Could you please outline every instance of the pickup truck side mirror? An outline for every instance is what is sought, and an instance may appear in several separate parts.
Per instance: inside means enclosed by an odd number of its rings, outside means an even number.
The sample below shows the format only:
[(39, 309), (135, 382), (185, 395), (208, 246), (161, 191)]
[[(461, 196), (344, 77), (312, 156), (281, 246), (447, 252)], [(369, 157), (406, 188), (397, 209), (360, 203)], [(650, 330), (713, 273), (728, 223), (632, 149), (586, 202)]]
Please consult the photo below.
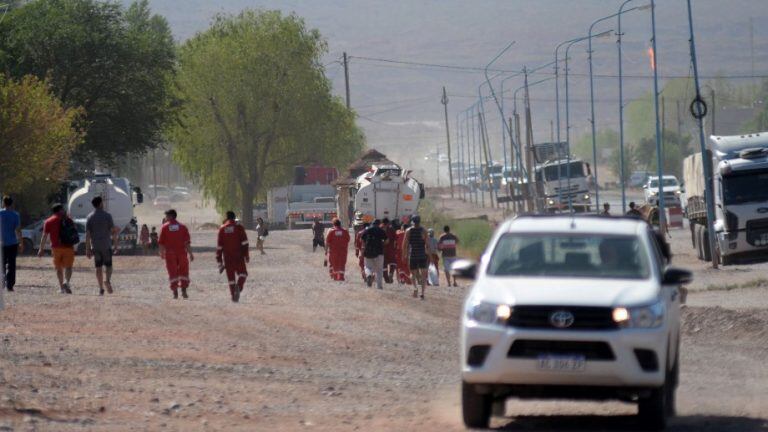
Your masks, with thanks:
[(690, 271), (683, 269), (673, 267), (669, 267), (664, 271), (662, 279), (662, 284), (667, 285), (683, 285), (691, 283), (693, 280), (693, 275)]
[(475, 279), (477, 270), (477, 263), (471, 260), (461, 259), (454, 262), (451, 267), (451, 275), (455, 277), (466, 279)]

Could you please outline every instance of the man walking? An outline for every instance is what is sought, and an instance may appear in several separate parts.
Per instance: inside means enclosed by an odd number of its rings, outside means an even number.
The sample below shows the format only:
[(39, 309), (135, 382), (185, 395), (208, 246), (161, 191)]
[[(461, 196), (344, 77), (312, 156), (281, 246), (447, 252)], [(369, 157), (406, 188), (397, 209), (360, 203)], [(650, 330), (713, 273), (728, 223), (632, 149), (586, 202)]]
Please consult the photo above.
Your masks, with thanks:
[(396, 230), (393, 226), (396, 221), (397, 220), (390, 222), (388, 218), (384, 218), (382, 221), (382, 227), (387, 235), (387, 242), (384, 248), (384, 280), (388, 283), (393, 283), (394, 270), (397, 264), (397, 252), (396, 239), (397, 237)]
[(328, 233), (325, 240), (326, 245), (331, 278), (336, 281), (345, 281), (345, 269), (347, 258), (350, 236), (347, 230), (341, 227), (341, 221), (335, 218), (333, 222), (333, 228)]
[(384, 252), (385, 246), (388, 242), (387, 234), (381, 227), (381, 221), (376, 219), (370, 227), (363, 232), (362, 237), (364, 248), (366, 284), (371, 288), (374, 277), (375, 277), (378, 290), (383, 288), (382, 282), (384, 266)]
[(70, 283), (75, 254), (74, 247), (79, 241), (79, 235), (73, 221), (67, 216), (63, 205), (57, 204), (52, 207), (52, 216), (44, 221), (43, 234), (38, 252), (38, 257), (42, 257), (44, 253), (44, 248), (49, 238), (50, 240), (54, 267), (55, 267), (61, 294), (72, 294)]
[(0, 244), (2, 244), (2, 270), (5, 277), (5, 288), (9, 291), (14, 291), (16, 279), (16, 262), (17, 254), (23, 252), (23, 245), (20, 224), (20, 218), (18, 213), (13, 210), (13, 200), (10, 196), (5, 196), (2, 201), (3, 207), (0, 211)]
[(316, 216), (311, 227), (313, 235), (312, 245), (312, 249), (313, 253), (316, 251), (317, 247), (325, 248), (324, 237), (324, 226)]
[(630, 210), (627, 211), (626, 215), (638, 218), (642, 218), (642, 214), (640, 212), (636, 207), (636, 203), (634, 202), (630, 202), (629, 205)]
[(247, 267), (246, 265), (249, 261), (249, 244), (246, 232), (243, 226), (237, 223), (234, 212), (228, 211), (226, 214), (226, 220), (220, 228), (218, 232), (218, 237), (216, 259), (219, 265), (220, 271), (226, 271), (232, 302), (238, 302), (247, 277)]
[[(444, 272), (448, 286), (451, 286), (451, 267), (457, 258), (457, 247), (459, 243), (458, 237), (451, 233), (450, 228), (447, 224), (443, 229), (444, 233), (440, 237), (438, 241), (438, 248), (441, 252), (443, 261)], [(456, 288), (457, 284), (455, 277), (453, 280), (453, 286)]]
[(194, 256), (191, 249), (191, 240), (189, 232), (186, 226), (177, 221), (177, 213), (174, 209), (170, 209), (165, 212), (166, 220), (160, 231), (159, 239), (160, 255), (165, 261), (170, 284), (174, 299), (178, 299), (178, 288), (181, 287), (182, 295), (183, 298), (188, 298), (187, 289), (190, 283), (189, 274), (189, 262), (194, 260)]
[(417, 284), (421, 286), (421, 292), (420, 299), (425, 300), (425, 289), (427, 277), (429, 248), (426, 230), (420, 225), (420, 216), (414, 215), (411, 220), (413, 225), (405, 233), (402, 249), (404, 256), (404, 261), (407, 258), (410, 270), (414, 277), (413, 283), (414, 287), (413, 296), (415, 299), (418, 295)]
[(363, 282), (366, 282), (364, 247), (362, 237), (364, 233), (369, 227), (371, 223), (365, 222), (355, 234), (354, 244), (355, 250), (355, 255), (358, 259), (358, 264)]
[[(86, 223), (86, 255), (89, 260), (93, 257), (96, 270), (96, 275), (99, 288), (99, 295), (104, 295), (105, 290), (112, 295), (113, 289), (111, 283), (113, 251), (117, 251), (118, 230), (114, 223), (111, 215), (103, 209), (103, 200), (101, 196), (96, 196), (91, 201), (94, 211), (88, 215)], [(106, 268), (106, 279), (105, 281), (103, 269)]]

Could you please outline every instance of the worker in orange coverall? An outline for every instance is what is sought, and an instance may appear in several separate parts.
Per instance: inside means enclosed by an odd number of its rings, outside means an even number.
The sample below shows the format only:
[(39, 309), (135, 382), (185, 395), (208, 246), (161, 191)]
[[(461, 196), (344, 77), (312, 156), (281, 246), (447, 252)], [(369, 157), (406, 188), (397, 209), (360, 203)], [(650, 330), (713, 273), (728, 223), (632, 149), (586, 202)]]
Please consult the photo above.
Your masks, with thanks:
[(170, 283), (170, 289), (172, 290), (174, 299), (178, 299), (178, 288), (181, 287), (182, 295), (183, 298), (188, 298), (187, 289), (190, 283), (189, 274), (189, 262), (194, 260), (194, 256), (191, 250), (191, 239), (187, 227), (176, 220), (177, 214), (175, 210), (171, 209), (165, 212), (166, 217), (166, 221), (161, 229), (158, 242), (160, 247), (160, 255), (165, 261)]
[(226, 220), (219, 230), (218, 235), (216, 258), (219, 265), (220, 272), (226, 271), (232, 302), (238, 302), (247, 277), (247, 270), (246, 265), (249, 261), (249, 244), (246, 232), (243, 226), (237, 223), (234, 212), (228, 211), (226, 214)]
[(350, 236), (348, 231), (341, 227), (341, 221), (335, 218), (333, 222), (333, 228), (328, 233), (325, 239), (331, 278), (337, 281), (345, 281), (345, 268), (347, 259)]

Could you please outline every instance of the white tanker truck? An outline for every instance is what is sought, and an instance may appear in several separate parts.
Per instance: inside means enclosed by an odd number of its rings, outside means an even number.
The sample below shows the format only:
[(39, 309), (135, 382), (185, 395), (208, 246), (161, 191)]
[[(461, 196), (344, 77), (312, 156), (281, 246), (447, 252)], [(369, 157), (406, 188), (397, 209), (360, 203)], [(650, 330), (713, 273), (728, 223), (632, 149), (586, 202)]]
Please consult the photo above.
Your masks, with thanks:
[(116, 227), (119, 227), (118, 248), (122, 254), (129, 254), (135, 252), (138, 245), (138, 226), (133, 211), (134, 205), (143, 203), (143, 196), (139, 188), (132, 188), (129, 181), (124, 178), (115, 178), (108, 174), (100, 174), (84, 181), (82, 186), (71, 191), (68, 200), (68, 212), (73, 219), (84, 224), (87, 217), (93, 210), (91, 200), (97, 196), (101, 196), (104, 204), (104, 210), (111, 214)]
[(355, 213), (359, 212), (363, 222), (370, 222), (376, 219), (405, 220), (417, 212), (420, 200), (424, 198), (424, 186), (409, 176), (409, 171), (404, 173), (401, 167), (393, 163), (379, 164), (374, 163), (368, 172), (357, 177), (354, 204)]

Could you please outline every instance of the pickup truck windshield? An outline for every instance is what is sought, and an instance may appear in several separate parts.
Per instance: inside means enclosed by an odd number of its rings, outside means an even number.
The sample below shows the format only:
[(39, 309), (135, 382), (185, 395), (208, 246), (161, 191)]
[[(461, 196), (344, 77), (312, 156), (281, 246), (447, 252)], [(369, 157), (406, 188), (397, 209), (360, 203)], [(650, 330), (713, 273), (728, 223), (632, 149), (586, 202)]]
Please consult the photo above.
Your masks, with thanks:
[(730, 205), (754, 202), (763, 202), (768, 201), (768, 171), (762, 171), (758, 172), (752, 171), (751, 172), (735, 173), (731, 175), (724, 177), (722, 182), (723, 198), (725, 204)]
[[(672, 186), (678, 186), (678, 181), (675, 179), (664, 179), (663, 182), (663, 187)], [(658, 180), (652, 180), (650, 183), (650, 188), (658, 188), (659, 184)]]
[(597, 234), (585, 234), (577, 235), (558, 233), (510, 234), (501, 237), (494, 250), (489, 263), (488, 274), (494, 276), (563, 277), (635, 279), (647, 279), (650, 274), (649, 254), (643, 243), (635, 236), (620, 236)]

